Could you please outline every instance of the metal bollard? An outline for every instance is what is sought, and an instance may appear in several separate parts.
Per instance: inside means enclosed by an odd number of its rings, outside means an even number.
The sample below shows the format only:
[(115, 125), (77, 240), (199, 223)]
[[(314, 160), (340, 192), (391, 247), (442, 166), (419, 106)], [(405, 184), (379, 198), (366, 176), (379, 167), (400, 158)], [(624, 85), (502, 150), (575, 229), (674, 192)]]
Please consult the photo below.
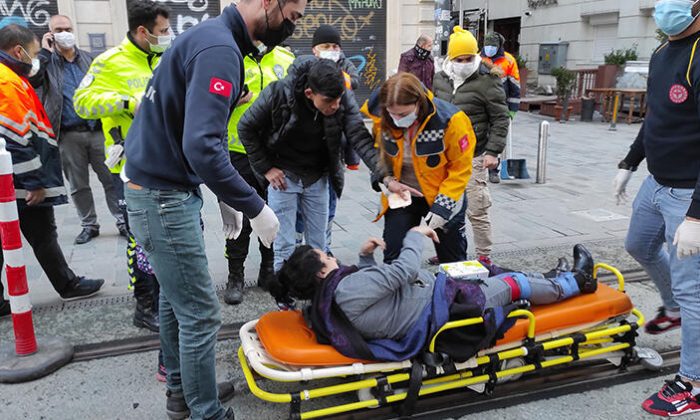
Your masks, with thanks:
[(539, 133), (538, 148), (537, 164), (536, 177), (536, 183), (541, 184), (546, 183), (546, 165), (549, 130), (550, 123), (547, 121), (543, 121), (540, 125)]

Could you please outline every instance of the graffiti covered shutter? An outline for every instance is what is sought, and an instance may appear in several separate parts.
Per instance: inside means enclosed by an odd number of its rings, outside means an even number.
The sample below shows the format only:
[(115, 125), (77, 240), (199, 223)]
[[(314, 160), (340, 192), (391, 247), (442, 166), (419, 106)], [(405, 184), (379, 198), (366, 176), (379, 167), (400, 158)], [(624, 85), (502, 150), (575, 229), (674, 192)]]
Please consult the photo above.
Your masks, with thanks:
[(314, 31), (320, 25), (326, 24), (336, 27), (341, 35), (341, 41), (344, 54), (358, 69), (360, 73), (360, 85), (355, 93), (359, 103), (364, 102), (372, 91), (382, 83), (386, 74), (385, 66), (386, 60), (386, 0), (314, 0), (307, 5), (304, 18), (297, 22), (297, 27), (295, 33), (285, 42), (293, 48), (295, 55), (311, 54), (311, 43)]
[(217, 17), (220, 13), (220, 0), (157, 0), (161, 3), (165, 4), (170, 10), (170, 21), (173, 32), (176, 36), (181, 34), (186, 30), (199, 23), (210, 18)]
[(12, 0), (0, 0), (0, 19), (3, 23), (26, 25), (41, 39), (44, 34), (49, 31), (48, 27), (50, 16), (58, 14), (57, 0), (24, 1)]

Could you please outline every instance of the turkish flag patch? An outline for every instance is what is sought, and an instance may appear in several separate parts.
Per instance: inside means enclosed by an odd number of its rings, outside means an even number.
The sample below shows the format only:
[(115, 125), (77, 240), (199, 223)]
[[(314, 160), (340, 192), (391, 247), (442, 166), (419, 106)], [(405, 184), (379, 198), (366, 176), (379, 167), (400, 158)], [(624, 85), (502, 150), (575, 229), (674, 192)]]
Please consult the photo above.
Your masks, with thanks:
[(467, 135), (466, 135), (460, 139), (459, 144), (462, 152), (463, 152), (468, 149), (469, 145), (469, 140)]
[(223, 96), (227, 98), (231, 96), (232, 90), (232, 83), (225, 80), (214, 77), (212, 77), (210, 81), (209, 92), (215, 94)]

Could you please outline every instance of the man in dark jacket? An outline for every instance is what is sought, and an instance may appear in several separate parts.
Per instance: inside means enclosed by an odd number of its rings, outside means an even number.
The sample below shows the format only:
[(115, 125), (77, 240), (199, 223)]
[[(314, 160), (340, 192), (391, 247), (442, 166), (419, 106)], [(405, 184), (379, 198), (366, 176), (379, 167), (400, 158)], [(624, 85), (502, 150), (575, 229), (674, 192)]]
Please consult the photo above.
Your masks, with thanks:
[(85, 244), (100, 233), (92, 192), (90, 188), (88, 167), (92, 166), (104, 190), (108, 208), (117, 221), (117, 228), (122, 236), (127, 237), (127, 230), (109, 170), (105, 164), (104, 138), (97, 120), (84, 120), (77, 115), (73, 106), (73, 96), (77, 87), (87, 72), (93, 59), (90, 53), (77, 47), (72, 22), (67, 16), (53, 15), (49, 22), (49, 31), (42, 37), (42, 49), (39, 54), (41, 65), (40, 71), (32, 81), (40, 86), (40, 96), (58, 140), (59, 149), (64, 173), (70, 185), (71, 197), (81, 221), (82, 230), (75, 240), (75, 244)]
[(433, 58), (431, 52), (433, 45), (433, 40), (429, 36), (421, 35), (416, 42), (415, 46), (409, 50), (401, 54), (398, 70), (400, 72), (406, 72), (414, 74), (428, 89), (432, 90), (433, 80), (435, 71)]
[(449, 40), (447, 57), (443, 66), (443, 70), (436, 74), (433, 87), (434, 96), (452, 103), (467, 114), (471, 121), (477, 140), (474, 154), (472, 175), (467, 186), (468, 208), (468, 216), (473, 228), (475, 247), (477, 258), (488, 263), (492, 244), (491, 226), (488, 210), (492, 204), (487, 181), (488, 177), (487, 169), (498, 166), (498, 155), (504, 149), (509, 123), (509, 117), (504, 90), (498, 75), (492, 73), (481, 63), (476, 40), (472, 34), (456, 26)]
[[(45, 112), (34, 90), (28, 81), (28, 77), (35, 74), (40, 43), (29, 29), (12, 24), (0, 29), (0, 136), (6, 143), (6, 147), (13, 160), (13, 178), (17, 201), (17, 208), (20, 228), (45, 273), (62, 299), (69, 300), (87, 297), (98, 292), (104, 283), (102, 279), (92, 280), (79, 277), (69, 268), (58, 242), (53, 206), (67, 203), (60, 166), (60, 160), (53, 131)], [(9, 315), (9, 303), (3, 299), (3, 288), (0, 282), (0, 316)], [(4, 255), (0, 254), (0, 268), (3, 262)], [(7, 257), (10, 264), (13, 255), (9, 253)]]
[(224, 9), (220, 16), (202, 22), (180, 35), (163, 55), (147, 87), (125, 143), (126, 160), (123, 175), (127, 180), (125, 194), (133, 234), (146, 251), (160, 284), (160, 334), (167, 377), (166, 409), (171, 418), (213, 419), (234, 418), (233, 409), (225, 410), (220, 401), (233, 397), (233, 383), (225, 382), (217, 391), (215, 346), (217, 332), (221, 324), (220, 306), (209, 270), (200, 221), (200, 212), (203, 202), (199, 187), (203, 182), (228, 208), (221, 206), (224, 224), (235, 225), (233, 237), (237, 237), (242, 228), (244, 214), (249, 218), (252, 229), (267, 247), (275, 239), (279, 224), (272, 210), (232, 166), (226, 145), (228, 119), (241, 94), (245, 79), (243, 57), (266, 48), (272, 49), (293, 33), (296, 21), (303, 16), (307, 0), (241, 1)]
[(346, 89), (342, 72), (336, 64), (329, 60), (306, 56), (298, 58), (289, 70), (286, 78), (268, 86), (239, 122), (239, 135), (248, 153), (252, 168), (268, 182), (268, 203), (280, 220), (280, 232), (274, 244), (275, 272), (280, 269), (284, 260), (290, 256), (295, 246), (295, 224), (298, 205), (305, 223), (305, 235), (306, 243), (317, 248), (326, 249), (326, 230), (328, 219), (328, 182), (339, 198), (343, 190), (344, 174), (341, 157), (342, 150), (341, 139), (344, 134), (371, 170), (377, 167), (377, 154), (372, 137), (366, 129), (351, 91)]

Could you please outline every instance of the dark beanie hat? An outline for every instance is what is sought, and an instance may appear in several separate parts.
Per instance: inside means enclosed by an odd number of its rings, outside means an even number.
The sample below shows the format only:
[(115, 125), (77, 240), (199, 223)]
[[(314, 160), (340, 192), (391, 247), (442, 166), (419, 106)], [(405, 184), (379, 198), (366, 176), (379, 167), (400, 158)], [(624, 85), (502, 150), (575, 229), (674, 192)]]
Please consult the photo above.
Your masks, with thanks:
[(319, 44), (330, 43), (341, 45), (341, 41), (340, 34), (336, 28), (332, 26), (328, 25), (320, 25), (314, 33), (312, 43), (312, 48)]

